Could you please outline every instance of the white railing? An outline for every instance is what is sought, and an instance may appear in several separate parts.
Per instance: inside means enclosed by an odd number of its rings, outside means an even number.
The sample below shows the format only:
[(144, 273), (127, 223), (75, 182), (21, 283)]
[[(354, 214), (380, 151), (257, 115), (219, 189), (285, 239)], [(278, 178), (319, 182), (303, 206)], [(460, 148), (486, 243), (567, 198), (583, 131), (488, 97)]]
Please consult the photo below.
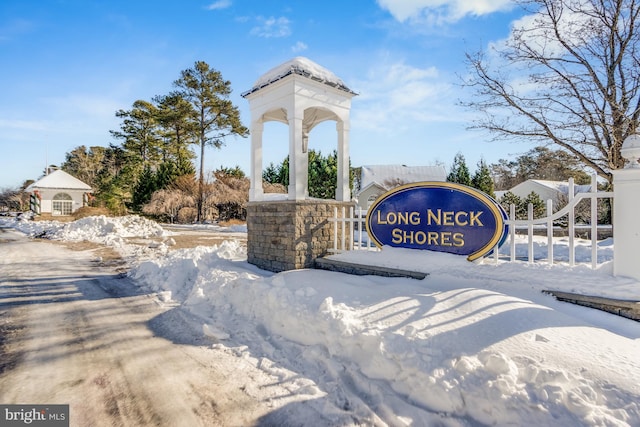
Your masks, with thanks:
[(327, 250), (332, 253), (339, 253), (350, 250), (361, 250), (378, 251), (377, 246), (369, 238), (366, 232), (366, 211), (359, 207), (355, 212), (353, 207), (349, 207), (348, 214), (345, 207), (341, 207), (341, 216), (338, 215), (338, 208), (334, 207), (334, 217), (328, 220), (333, 223), (333, 248)]
[[(591, 265), (594, 270), (597, 266), (598, 214), (597, 200), (601, 198), (613, 198), (614, 192), (597, 192), (597, 176), (593, 175), (591, 181), (591, 191), (587, 193), (581, 193), (575, 194), (573, 178), (569, 178), (568, 199), (567, 205), (557, 212), (553, 213), (553, 200), (548, 200), (546, 206), (546, 216), (541, 218), (533, 219), (533, 204), (528, 205), (528, 218), (524, 220), (515, 220), (515, 205), (510, 205), (509, 219), (505, 222), (509, 225), (508, 245), (509, 249), (508, 261), (516, 261), (516, 229), (522, 229), (526, 227), (527, 233), (527, 262), (534, 263), (533, 231), (535, 225), (543, 225), (546, 230), (547, 246), (547, 255), (546, 262), (552, 266), (554, 262), (553, 239), (554, 235), (554, 223), (566, 216), (569, 252), (568, 261), (570, 266), (575, 266), (575, 236), (576, 232), (575, 215), (575, 208), (583, 199), (590, 199), (590, 213)], [(494, 259), (497, 264), (500, 256), (499, 250), (494, 247), (493, 254)]]
[[(530, 263), (534, 263), (534, 227), (539, 226), (546, 230), (547, 246), (547, 255), (546, 262), (551, 265), (554, 263), (553, 239), (554, 235), (554, 222), (567, 216), (567, 229), (569, 251), (568, 260), (570, 266), (575, 266), (575, 236), (577, 227), (575, 221), (575, 208), (583, 199), (590, 199), (590, 222), (589, 226), (591, 237), (591, 268), (597, 268), (598, 208), (597, 203), (598, 199), (613, 198), (613, 192), (597, 192), (597, 176), (593, 175), (591, 182), (591, 191), (587, 193), (581, 193), (575, 194), (575, 187), (573, 179), (569, 179), (568, 198), (568, 204), (557, 212), (553, 213), (553, 200), (548, 200), (546, 204), (546, 216), (541, 218), (533, 218), (533, 204), (528, 205), (528, 218), (524, 220), (515, 220), (515, 205), (510, 205), (509, 219), (505, 220), (509, 227), (509, 235), (502, 249), (509, 248), (508, 254), (501, 257), (500, 251), (495, 248), (489, 257), (493, 257), (497, 264), (499, 260), (516, 261), (516, 230), (526, 230), (527, 242), (527, 253), (526, 260)], [(334, 208), (334, 216), (328, 220), (333, 222), (333, 247), (328, 250), (332, 253), (339, 253), (351, 250), (364, 250), (375, 251), (379, 250), (369, 238), (366, 232), (366, 211), (360, 208), (356, 210), (352, 207), (347, 211), (344, 206), (338, 216), (338, 208)]]

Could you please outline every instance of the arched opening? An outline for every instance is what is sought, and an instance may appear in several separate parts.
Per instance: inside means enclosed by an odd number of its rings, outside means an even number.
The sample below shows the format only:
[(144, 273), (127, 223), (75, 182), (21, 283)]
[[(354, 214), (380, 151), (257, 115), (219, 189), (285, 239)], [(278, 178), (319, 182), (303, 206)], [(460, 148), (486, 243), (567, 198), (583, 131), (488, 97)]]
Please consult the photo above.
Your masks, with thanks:
[(72, 211), (73, 201), (72, 197), (66, 193), (57, 193), (52, 200), (52, 216), (58, 216), (71, 215)]

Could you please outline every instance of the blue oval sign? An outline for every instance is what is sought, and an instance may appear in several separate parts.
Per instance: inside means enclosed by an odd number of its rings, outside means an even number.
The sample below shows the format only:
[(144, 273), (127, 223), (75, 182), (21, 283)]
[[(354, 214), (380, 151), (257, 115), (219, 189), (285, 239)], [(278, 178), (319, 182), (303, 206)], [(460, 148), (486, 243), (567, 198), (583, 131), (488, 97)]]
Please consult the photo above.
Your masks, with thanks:
[(487, 195), (471, 187), (447, 182), (419, 182), (398, 187), (380, 196), (368, 210), (366, 224), (368, 234), (378, 247), (387, 246), (446, 252), (466, 256), (472, 261), (486, 255), (495, 247), (503, 243), (507, 234), (506, 213), (498, 203)]

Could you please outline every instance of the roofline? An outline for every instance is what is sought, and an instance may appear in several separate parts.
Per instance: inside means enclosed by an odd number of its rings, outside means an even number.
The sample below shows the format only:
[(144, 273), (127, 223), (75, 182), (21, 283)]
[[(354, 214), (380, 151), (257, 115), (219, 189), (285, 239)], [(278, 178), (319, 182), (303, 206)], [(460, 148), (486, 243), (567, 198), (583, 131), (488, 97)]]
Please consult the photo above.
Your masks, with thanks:
[(244, 99), (249, 95), (262, 89), (293, 74), (302, 76), (345, 92), (357, 96), (358, 94), (343, 84), (339, 84), (334, 82), (331, 82), (318, 78), (308, 71), (304, 69), (294, 65), (286, 72), (271, 79), (265, 83), (254, 87), (240, 94)]
[(76, 191), (93, 192), (92, 188), (87, 189), (83, 188), (58, 187), (43, 187), (37, 186), (35, 187), (29, 186), (23, 191), (36, 190), (67, 190)]

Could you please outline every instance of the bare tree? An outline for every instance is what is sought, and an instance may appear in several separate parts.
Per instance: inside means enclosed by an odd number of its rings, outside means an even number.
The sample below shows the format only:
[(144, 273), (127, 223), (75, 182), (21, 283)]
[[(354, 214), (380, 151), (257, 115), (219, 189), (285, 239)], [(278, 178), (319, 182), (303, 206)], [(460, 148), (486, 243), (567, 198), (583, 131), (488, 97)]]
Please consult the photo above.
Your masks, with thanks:
[(635, 0), (516, 0), (531, 14), (520, 20), (514, 27), (511, 36), (502, 44), (495, 46), (496, 57), (486, 53), (466, 54), (473, 75), (465, 83), (475, 89), (477, 95), (462, 104), (485, 113), (472, 127), (488, 130), (497, 138), (534, 141), (540, 145), (555, 144), (578, 159), (608, 181), (612, 181), (611, 170), (623, 168), (624, 162), (619, 150), (626, 137), (636, 132), (640, 113), (640, 87), (639, 24), (640, 4)]
[(179, 214), (183, 208), (192, 208), (195, 213), (195, 198), (192, 196), (179, 190), (173, 189), (161, 189), (153, 193), (150, 201), (142, 209), (144, 213), (157, 216), (165, 216), (171, 224), (178, 220)]

